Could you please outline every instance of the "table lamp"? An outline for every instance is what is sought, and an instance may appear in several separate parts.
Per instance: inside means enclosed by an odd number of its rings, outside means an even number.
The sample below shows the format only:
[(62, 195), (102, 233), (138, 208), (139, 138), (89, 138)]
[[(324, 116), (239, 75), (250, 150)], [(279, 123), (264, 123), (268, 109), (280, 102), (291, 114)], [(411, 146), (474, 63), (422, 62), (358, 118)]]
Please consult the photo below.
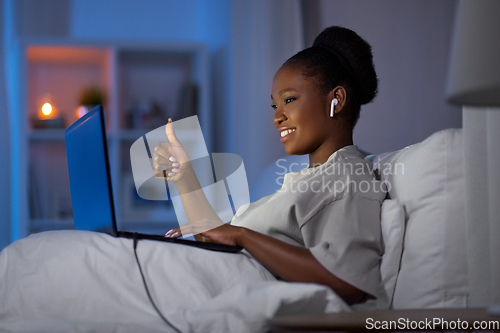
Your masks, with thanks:
[(494, 0), (461, 0), (458, 5), (455, 19), (454, 36), (452, 43), (449, 72), (447, 86), (447, 97), (450, 102), (466, 105), (487, 106), (500, 106), (500, 1)]

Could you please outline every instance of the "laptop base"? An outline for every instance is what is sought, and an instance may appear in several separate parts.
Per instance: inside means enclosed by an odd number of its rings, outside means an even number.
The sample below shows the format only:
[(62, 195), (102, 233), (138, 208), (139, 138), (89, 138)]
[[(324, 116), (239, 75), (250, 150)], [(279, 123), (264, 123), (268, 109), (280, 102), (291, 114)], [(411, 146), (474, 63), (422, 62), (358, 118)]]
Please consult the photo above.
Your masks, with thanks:
[(159, 235), (143, 234), (139, 233), (118, 231), (117, 234), (118, 237), (143, 240), (150, 240), (175, 243), (186, 245), (214, 251), (236, 253), (242, 250), (242, 247), (210, 242), (202, 242), (190, 240), (175, 238), (169, 238)]

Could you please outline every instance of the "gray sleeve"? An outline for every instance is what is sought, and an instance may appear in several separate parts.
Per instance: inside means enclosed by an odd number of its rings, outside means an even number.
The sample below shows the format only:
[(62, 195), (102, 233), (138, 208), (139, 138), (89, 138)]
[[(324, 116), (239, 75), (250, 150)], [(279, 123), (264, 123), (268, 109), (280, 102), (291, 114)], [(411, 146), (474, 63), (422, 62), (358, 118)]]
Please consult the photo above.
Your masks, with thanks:
[(352, 194), (328, 204), (321, 209), (307, 221), (300, 226), (306, 247), (309, 248), (314, 257), (335, 276), (377, 298), (380, 288), (380, 272), (379, 263), (383, 250), (381, 237), (380, 214), (381, 205), (379, 201), (368, 199), (359, 195)]

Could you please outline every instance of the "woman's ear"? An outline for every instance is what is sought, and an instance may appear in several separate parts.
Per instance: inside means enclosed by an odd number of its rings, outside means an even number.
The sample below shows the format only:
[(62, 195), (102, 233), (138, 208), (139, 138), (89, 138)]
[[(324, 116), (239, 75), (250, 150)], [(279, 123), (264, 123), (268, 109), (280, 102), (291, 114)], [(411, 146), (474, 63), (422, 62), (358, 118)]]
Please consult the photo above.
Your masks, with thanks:
[(337, 114), (339, 114), (344, 108), (346, 104), (346, 101), (347, 93), (344, 87), (342, 86), (336, 86), (328, 95), (330, 110), (330, 116), (333, 117)]

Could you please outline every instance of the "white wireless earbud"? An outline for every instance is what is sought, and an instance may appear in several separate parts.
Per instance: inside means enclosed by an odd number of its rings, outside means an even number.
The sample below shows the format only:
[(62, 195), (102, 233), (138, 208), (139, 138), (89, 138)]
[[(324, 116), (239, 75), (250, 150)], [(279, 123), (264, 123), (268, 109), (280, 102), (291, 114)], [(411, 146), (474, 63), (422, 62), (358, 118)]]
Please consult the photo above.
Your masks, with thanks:
[(338, 101), (335, 97), (333, 100), (332, 98), (331, 107), (330, 117), (333, 117), (334, 115), (334, 108), (338, 103)]

